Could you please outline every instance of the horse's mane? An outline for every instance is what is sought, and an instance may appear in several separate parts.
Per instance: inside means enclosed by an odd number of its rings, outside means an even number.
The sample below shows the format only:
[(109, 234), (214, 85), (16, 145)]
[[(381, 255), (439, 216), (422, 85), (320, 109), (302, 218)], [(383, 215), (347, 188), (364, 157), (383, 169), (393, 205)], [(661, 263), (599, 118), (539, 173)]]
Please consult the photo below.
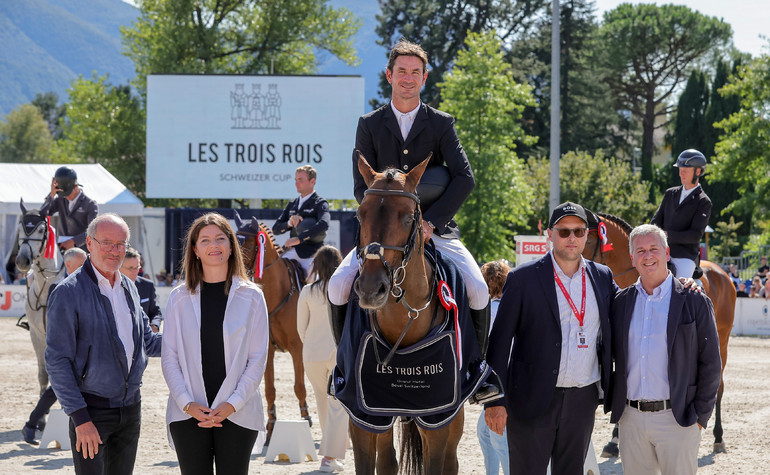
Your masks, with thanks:
[(601, 217), (606, 219), (617, 226), (624, 232), (629, 236), (633, 229), (631, 225), (621, 218), (617, 216), (611, 214), (599, 212), (597, 214)]
[(271, 228), (267, 227), (262, 221), (258, 222), (260, 230), (264, 231), (267, 235), (273, 247), (276, 251), (277, 253), (280, 249), (275, 243), (275, 237), (273, 233)]

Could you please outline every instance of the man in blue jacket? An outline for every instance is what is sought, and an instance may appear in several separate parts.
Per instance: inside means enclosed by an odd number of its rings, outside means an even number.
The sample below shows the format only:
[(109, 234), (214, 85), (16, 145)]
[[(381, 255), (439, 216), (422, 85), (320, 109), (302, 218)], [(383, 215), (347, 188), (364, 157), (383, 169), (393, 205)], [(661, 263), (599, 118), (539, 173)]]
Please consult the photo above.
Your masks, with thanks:
[(664, 231), (653, 225), (643, 225), (634, 229), (630, 236), (630, 250), (633, 264), (641, 276), (636, 284), (621, 291), (613, 302), (612, 321), (612, 352), (615, 363), (613, 378), (611, 422), (619, 422), (619, 449), (625, 473), (696, 474), (701, 433), (713, 411), (721, 376), (720, 348), (712, 303), (705, 295), (685, 290), (678, 279), (673, 278), (666, 265), (670, 252)]
[(99, 216), (88, 225), (86, 241), (90, 256), (83, 266), (59, 284), (50, 297), (47, 334), (46, 362), (51, 384), (64, 410), (70, 417), (70, 435), (75, 473), (130, 474), (133, 470), (138, 442), (141, 416), (140, 387), (148, 356), (161, 356), (161, 335), (153, 332), (141, 307), (136, 287), (118, 271), (123, 261), (130, 234), (128, 226), (119, 215), (108, 213)]

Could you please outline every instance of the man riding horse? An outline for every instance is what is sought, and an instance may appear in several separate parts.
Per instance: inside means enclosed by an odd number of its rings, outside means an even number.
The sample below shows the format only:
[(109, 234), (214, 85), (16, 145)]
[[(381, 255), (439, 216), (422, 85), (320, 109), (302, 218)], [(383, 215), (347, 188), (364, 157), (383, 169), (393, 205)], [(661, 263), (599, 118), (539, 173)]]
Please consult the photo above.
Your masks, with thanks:
[(79, 247), (86, 252), (86, 230), (89, 224), (98, 215), (98, 204), (81, 190), (76, 171), (70, 167), (62, 166), (57, 169), (51, 183), (51, 192), (45, 197), (44, 202), (40, 209), (40, 214), (44, 217), (59, 213), (59, 224), (56, 229), (59, 240), (59, 244), (63, 251), (73, 247)]
[[(410, 171), (432, 153), (426, 176), (440, 182), (441, 174), (448, 175), (444, 189), (430, 202), (421, 197), (420, 205), (423, 213), (422, 230), (425, 242), (432, 241), (437, 250), (457, 264), (466, 286), (473, 325), (483, 358), (486, 351), (490, 318), (489, 296), (487, 286), (475, 260), (459, 239), (459, 230), (453, 218), (475, 186), (473, 173), (454, 127), (454, 118), (421, 102), (420, 91), (427, 78), (427, 53), (418, 45), (402, 40), (395, 45), (391, 51), (386, 72), (387, 81), (392, 85), (392, 99), (389, 104), (361, 117), (358, 124), (353, 159), (354, 193), (358, 202), (362, 201), (367, 187), (358, 168), (359, 152), (376, 172), (394, 168), (405, 173)], [(341, 332), (351, 288), (358, 269), (354, 251), (350, 251), (330, 281), (328, 290), (332, 311), (332, 325), (338, 338)], [(487, 385), (478, 392), (477, 397), (492, 397), (500, 391)]]

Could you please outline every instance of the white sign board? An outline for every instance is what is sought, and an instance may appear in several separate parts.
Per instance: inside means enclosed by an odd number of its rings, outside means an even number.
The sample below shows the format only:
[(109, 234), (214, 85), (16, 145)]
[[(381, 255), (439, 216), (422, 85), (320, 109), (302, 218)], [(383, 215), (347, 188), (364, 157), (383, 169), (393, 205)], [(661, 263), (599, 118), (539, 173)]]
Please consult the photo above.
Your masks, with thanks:
[(531, 261), (540, 259), (549, 251), (549, 247), (546, 236), (536, 236), (515, 236), (516, 248), (516, 264), (517, 266)]
[(147, 143), (146, 188), (148, 198), (245, 198), (282, 199), (295, 197), (294, 175), (297, 167), (310, 164), (319, 172), (315, 190), (326, 199), (353, 199), (352, 155), (358, 118), (364, 113), (364, 80), (360, 77), (330, 76), (157, 75), (149, 75), (147, 83)]
[(736, 302), (734, 326), (731, 333), (739, 335), (770, 335), (770, 301), (763, 298), (738, 298)]

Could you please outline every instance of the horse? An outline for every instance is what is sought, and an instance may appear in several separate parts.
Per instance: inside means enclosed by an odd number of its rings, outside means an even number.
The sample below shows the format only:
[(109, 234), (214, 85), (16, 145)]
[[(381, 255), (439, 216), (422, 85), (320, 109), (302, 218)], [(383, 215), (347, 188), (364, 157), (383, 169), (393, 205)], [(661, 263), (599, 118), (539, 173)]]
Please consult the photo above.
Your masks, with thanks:
[(49, 287), (65, 274), (62, 256), (57, 245), (55, 233), (50, 225), (49, 218), (41, 216), (38, 209), (27, 210), (22, 199), (20, 205), (22, 217), (19, 222), (17, 231), (18, 251), (15, 263), (18, 270), (28, 273), (26, 284), (27, 294), (25, 306), (33, 348), (36, 354), (38, 366), (38, 379), (41, 395), (48, 385), (48, 376), (45, 364), (46, 333), (47, 304)]
[[(374, 171), (359, 153), (358, 168), (368, 188), (357, 212), (360, 228), (358, 254), (360, 272), (353, 286), (361, 308), (366, 310), (373, 328), (377, 328), (392, 349), (380, 366), (388, 369), (387, 362), (397, 348), (406, 348), (421, 342), (428, 333), (444, 321), (448, 312), (439, 303), (434, 270), (425, 255), (421, 214), (416, 189), (431, 156), (407, 173), (391, 168), (380, 173)], [(393, 427), (382, 433), (368, 431), (350, 421), (350, 432), (353, 445), (356, 474), (389, 474), (398, 472), (400, 461), (403, 471), (432, 474), (456, 474), (458, 470), (457, 447), (463, 432), (464, 415), (462, 404), (455, 416), (441, 428), (429, 429), (417, 425), (414, 420), (401, 424), (401, 460), (397, 462), (393, 439)]]
[[(620, 217), (598, 212), (598, 217), (606, 232), (607, 244), (612, 244), (612, 249), (602, 250), (603, 241), (598, 228), (592, 226), (583, 253), (584, 257), (606, 265), (613, 271), (617, 285), (622, 288), (632, 285), (638, 278), (638, 273), (631, 263), (629, 248), (629, 236), (633, 228)], [(728, 354), (728, 343), (734, 320), (735, 305), (737, 296), (735, 287), (728, 275), (721, 267), (711, 261), (701, 260), (700, 265), (704, 275), (700, 278), (703, 285), (703, 289), (713, 304), (719, 339), (723, 376)], [(724, 390), (724, 379), (722, 378), (718, 391), (715, 409), (715, 419), (713, 433), (715, 438), (713, 449), (715, 453), (726, 453), (726, 447), (724, 442), (721, 415), (721, 402)], [(610, 442), (604, 451), (610, 454), (617, 454), (617, 446), (612, 447)]]
[(244, 264), (254, 282), (262, 285), (268, 311), (269, 330), (270, 342), (264, 377), (265, 383), (265, 394), (268, 410), (266, 445), (269, 441), (277, 418), (275, 403), (276, 395), (274, 379), (274, 359), (275, 351), (288, 351), (292, 357), (294, 372), (294, 392), (299, 402), (301, 416), (312, 426), (312, 421), (306, 400), (307, 393), (304, 381), (303, 346), (297, 331), (297, 304), (301, 288), (304, 282), (304, 270), (295, 262), (280, 257), (281, 249), (276, 245), (272, 230), (254, 218), (244, 223), (236, 211), (235, 216), (238, 235), (244, 237), (242, 252)]

